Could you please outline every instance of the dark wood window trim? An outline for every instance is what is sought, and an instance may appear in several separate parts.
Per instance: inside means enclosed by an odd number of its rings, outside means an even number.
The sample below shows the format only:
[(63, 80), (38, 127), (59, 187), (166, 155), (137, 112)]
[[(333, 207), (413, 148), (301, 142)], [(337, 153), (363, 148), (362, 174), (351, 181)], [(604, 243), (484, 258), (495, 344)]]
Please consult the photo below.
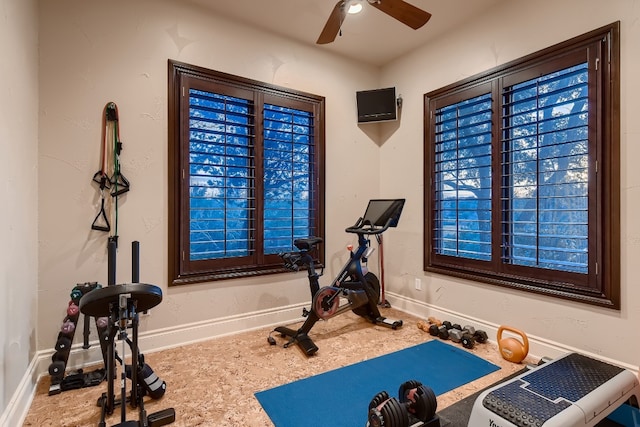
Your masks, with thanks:
[[(169, 59), (168, 66), (168, 244), (169, 285), (176, 285), (203, 282), (284, 272), (283, 263), (278, 254), (265, 254), (261, 246), (263, 242), (263, 218), (260, 210), (263, 202), (261, 173), (263, 159), (260, 140), (263, 128), (262, 105), (270, 103), (312, 112), (314, 132), (312, 207), (315, 213), (312, 228), (315, 235), (324, 238), (325, 132), (324, 128), (325, 104), (324, 97), (178, 62)], [(255, 242), (255, 255), (238, 260), (230, 259), (219, 259), (214, 262), (189, 260), (189, 219), (189, 189), (185, 182), (184, 169), (188, 170), (189, 154), (188, 149), (189, 129), (183, 124), (188, 121), (189, 100), (183, 94), (185, 84), (189, 87), (201, 85), (208, 88), (215, 87), (226, 95), (241, 97), (251, 96), (257, 107), (254, 124), (256, 139), (255, 161), (256, 175), (254, 180), (253, 195), (257, 209), (252, 225), (257, 231), (254, 236)], [(321, 266), (325, 256), (322, 251), (318, 255), (318, 261)]]
[[(424, 270), (467, 279), (616, 309), (620, 308), (620, 130), (620, 23), (617, 22), (426, 94), (424, 98), (424, 139), (425, 155), (424, 196), (425, 204), (424, 227)], [(588, 273), (580, 275), (542, 268), (507, 265), (501, 261), (501, 202), (500, 198), (502, 167), (496, 160), (501, 158), (502, 122), (502, 89), (512, 83), (544, 75), (550, 65), (554, 71), (564, 62), (571, 65), (575, 54), (584, 56), (589, 68), (589, 110), (597, 109), (589, 119), (589, 205)], [(435, 196), (433, 183), (435, 162), (435, 112), (442, 107), (487, 91), (492, 95), (492, 203), (491, 258), (489, 262), (442, 255), (434, 251), (434, 222)]]

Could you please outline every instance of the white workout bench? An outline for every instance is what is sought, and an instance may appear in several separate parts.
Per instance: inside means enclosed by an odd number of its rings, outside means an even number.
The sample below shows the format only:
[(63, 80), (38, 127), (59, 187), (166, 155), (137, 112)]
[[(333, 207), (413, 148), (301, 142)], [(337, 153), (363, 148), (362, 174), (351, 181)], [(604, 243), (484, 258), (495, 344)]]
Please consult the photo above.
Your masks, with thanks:
[(640, 384), (635, 374), (628, 370), (576, 353), (569, 353), (489, 389), (480, 394), (474, 404), (468, 426), (473, 427), (550, 427), (592, 427), (632, 397), (635, 405), (640, 401)]

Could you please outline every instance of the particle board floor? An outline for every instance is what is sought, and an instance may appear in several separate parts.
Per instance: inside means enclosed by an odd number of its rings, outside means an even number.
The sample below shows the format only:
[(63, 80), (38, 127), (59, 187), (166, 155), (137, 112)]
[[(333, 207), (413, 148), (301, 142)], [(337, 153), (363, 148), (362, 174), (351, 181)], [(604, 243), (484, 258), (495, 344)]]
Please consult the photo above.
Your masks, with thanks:
[[(273, 425), (253, 393), (395, 351), (433, 339), (429, 334), (417, 328), (418, 318), (391, 308), (381, 309), (383, 315), (392, 319), (402, 319), (405, 325), (396, 331), (380, 326), (375, 326), (350, 312), (316, 324), (309, 334), (320, 349), (313, 357), (308, 358), (295, 346), (285, 349), (280, 345), (284, 342), (276, 332), (277, 346), (270, 346), (266, 339), (272, 328), (267, 328), (209, 340), (155, 353), (144, 353), (146, 362), (167, 384), (167, 391), (162, 399), (155, 401), (146, 396), (144, 406), (148, 413), (171, 407), (175, 408), (176, 420), (173, 426), (258, 427)], [(100, 408), (96, 405), (98, 398), (107, 390), (106, 381), (99, 386), (69, 391), (48, 397), (49, 375), (40, 378), (33, 401), (23, 426), (97, 426), (100, 419)], [(502, 369), (437, 397), (439, 410), (520, 369), (530, 360), (515, 364), (502, 360), (494, 343), (478, 344), (469, 351), (501, 367)], [(107, 426), (120, 423), (121, 409), (119, 405), (107, 419)], [(127, 407), (127, 420), (138, 420), (138, 410)], [(444, 369), (456, 369), (446, 366), (446, 361), (424, 361), (441, 364)], [(115, 382), (116, 397), (120, 397), (120, 383)], [(367, 408), (362, 408), (364, 426)], [(460, 346), (449, 341), (450, 345)]]

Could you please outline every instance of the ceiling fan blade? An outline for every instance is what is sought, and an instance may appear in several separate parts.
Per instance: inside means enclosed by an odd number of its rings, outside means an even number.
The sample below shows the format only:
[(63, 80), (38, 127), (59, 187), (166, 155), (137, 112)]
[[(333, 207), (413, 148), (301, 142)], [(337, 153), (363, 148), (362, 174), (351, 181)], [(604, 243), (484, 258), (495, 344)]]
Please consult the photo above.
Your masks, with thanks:
[(326, 44), (330, 43), (334, 41), (340, 29), (346, 15), (345, 4), (345, 0), (339, 0), (336, 4), (323, 29), (321, 33), (316, 42), (318, 44)]
[(369, 3), (377, 9), (414, 29), (418, 29), (428, 22), (431, 16), (431, 14), (408, 3), (402, 0), (370, 0)]

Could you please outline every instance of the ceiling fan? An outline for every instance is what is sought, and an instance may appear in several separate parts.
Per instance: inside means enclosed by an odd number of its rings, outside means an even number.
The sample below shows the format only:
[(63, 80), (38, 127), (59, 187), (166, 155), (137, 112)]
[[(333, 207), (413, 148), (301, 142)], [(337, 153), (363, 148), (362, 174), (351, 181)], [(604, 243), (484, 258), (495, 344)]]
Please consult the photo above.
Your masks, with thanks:
[(430, 18), (431, 14), (408, 3), (402, 0), (340, 0), (336, 4), (323, 29), (316, 43), (319, 44), (327, 44), (333, 42), (338, 34), (350, 6), (365, 1), (377, 9), (408, 26), (414, 29), (422, 27)]

